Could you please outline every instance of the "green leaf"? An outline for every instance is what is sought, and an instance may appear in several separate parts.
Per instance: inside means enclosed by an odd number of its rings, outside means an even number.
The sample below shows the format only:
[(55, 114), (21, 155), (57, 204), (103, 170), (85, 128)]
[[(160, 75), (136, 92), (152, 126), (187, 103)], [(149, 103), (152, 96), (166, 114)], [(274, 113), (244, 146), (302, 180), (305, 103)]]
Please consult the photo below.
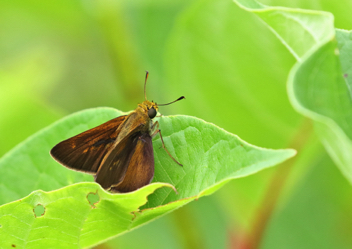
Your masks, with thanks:
[[(231, 179), (243, 177), (279, 163), (295, 155), (295, 150), (274, 150), (258, 148), (245, 142), (233, 135), (214, 125), (193, 117), (183, 116), (162, 116), (159, 121), (166, 147), (174, 157), (185, 166), (181, 167), (174, 162), (161, 147), (160, 138), (154, 139), (155, 174), (153, 183), (137, 191), (127, 194), (110, 194), (95, 183), (82, 183), (69, 186), (51, 192), (35, 191), (24, 199), (3, 205), (0, 209), (0, 223), (4, 233), (0, 233), (0, 240), (28, 248), (39, 245), (49, 247), (60, 241), (62, 248), (88, 247), (139, 226), (202, 196), (211, 194)], [(75, 182), (93, 180), (90, 175), (70, 170), (50, 159), (49, 150), (58, 142), (123, 113), (110, 108), (97, 108), (76, 113), (61, 120), (25, 141), (6, 155), (0, 162), (2, 189), (1, 197), (3, 202), (23, 197), (31, 191), (38, 189), (53, 190)], [(165, 186), (169, 188), (159, 188)]]
[(298, 60), (299, 60), (315, 46), (319, 46), (323, 42), (329, 40), (334, 35), (333, 16), (331, 13), (319, 11), (298, 9), (293, 9), (282, 7), (273, 7), (264, 5), (254, 0), (234, 0), (239, 6), (246, 10), (257, 14), (269, 27), (280, 40)]
[(298, 61), (292, 69), (288, 79), (288, 92), (291, 103), (297, 111), (315, 121), (316, 132), (330, 155), (346, 178), (352, 183), (352, 84), (350, 79), (352, 71), (350, 60), (352, 53), (351, 32), (335, 30), (333, 24), (333, 16), (326, 12), (284, 8), (280, 7), (268, 7), (251, 0), (241, 0), (236, 2), (246, 10), (256, 13), (270, 28), (292, 53)]
[[(1, 234), (0, 232), (1, 245), (10, 247), (14, 245), (18, 248), (79, 248), (89, 246), (110, 237), (128, 230), (133, 223), (134, 217), (133, 212), (137, 211), (139, 206), (143, 205), (147, 201), (146, 196), (153, 192), (157, 188), (170, 185), (159, 183), (151, 184), (132, 193), (126, 194), (111, 194), (106, 192), (97, 183), (79, 183), (51, 192), (44, 192), (40, 190), (35, 191), (29, 196), (21, 200), (4, 205), (0, 209), (0, 216)], [(91, 194), (98, 195), (97, 203), (91, 204), (87, 197)], [(41, 212), (39, 216), (37, 208)]]

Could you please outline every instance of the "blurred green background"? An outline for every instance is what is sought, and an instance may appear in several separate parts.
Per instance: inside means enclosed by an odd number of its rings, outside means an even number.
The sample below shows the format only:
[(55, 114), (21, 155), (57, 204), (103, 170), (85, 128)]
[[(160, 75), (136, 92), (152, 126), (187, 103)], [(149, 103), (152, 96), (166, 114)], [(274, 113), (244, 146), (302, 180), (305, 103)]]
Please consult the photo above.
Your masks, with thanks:
[[(256, 16), (241, 9), (230, 0), (145, 0), (115, 1), (111, 0), (11, 1), (0, 0), (0, 156), (37, 131), (66, 115), (82, 109), (100, 106), (109, 106), (124, 111), (135, 109), (137, 104), (144, 100), (143, 89), (145, 70), (150, 72), (147, 88), (147, 97), (159, 103), (167, 103), (183, 95), (187, 99), (159, 110), (164, 115), (182, 114), (195, 116), (215, 124), (257, 146), (276, 149), (296, 146), (292, 141), (300, 135), (308, 122), (293, 110), (287, 98), (286, 83), (288, 72), (295, 62), (294, 58), (262, 22)], [(261, 240), (261, 248), (352, 248), (352, 189), (331, 161), (312, 131), (308, 129), (304, 136), (308, 138), (291, 165), (282, 165), (245, 178), (232, 181), (215, 194), (198, 200), (164, 217), (97, 247), (102, 248), (249, 248), (254, 233), (263, 223), (266, 228)], [(264, 0), (264, 4), (329, 11), (334, 14), (336, 28), (352, 29), (350, 14), (352, 2), (348, 0), (335, 2), (328, 0), (275, 0)], [(268, 207), (270, 216), (262, 222), (260, 218)]]

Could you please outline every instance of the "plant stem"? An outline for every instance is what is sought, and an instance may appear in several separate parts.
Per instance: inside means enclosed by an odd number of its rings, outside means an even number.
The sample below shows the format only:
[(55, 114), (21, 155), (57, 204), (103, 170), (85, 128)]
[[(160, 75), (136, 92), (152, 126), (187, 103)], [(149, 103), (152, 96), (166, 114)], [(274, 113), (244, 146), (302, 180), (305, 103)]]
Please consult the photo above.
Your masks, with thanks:
[[(293, 159), (288, 160), (278, 167), (271, 181), (265, 194), (259, 209), (254, 220), (252, 229), (249, 234), (248, 249), (259, 249), (262, 241), (265, 230), (274, 211), (278, 203), (279, 198), (281, 193), (290, 174), (291, 170), (295, 164), (297, 157), (291, 158)], [(302, 150), (309, 139), (313, 131), (312, 123), (309, 119), (305, 119), (303, 123), (297, 133), (290, 142), (288, 147), (296, 149), (298, 153)]]

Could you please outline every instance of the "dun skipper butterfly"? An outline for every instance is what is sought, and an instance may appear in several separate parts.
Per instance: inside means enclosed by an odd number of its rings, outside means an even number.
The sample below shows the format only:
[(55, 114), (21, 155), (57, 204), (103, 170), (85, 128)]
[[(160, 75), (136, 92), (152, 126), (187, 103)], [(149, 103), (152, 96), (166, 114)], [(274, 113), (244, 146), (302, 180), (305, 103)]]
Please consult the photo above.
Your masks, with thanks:
[(182, 166), (176, 159), (174, 159), (166, 148), (160, 131), (158, 121), (154, 122), (151, 120), (156, 116), (159, 106), (170, 104), (185, 98), (183, 96), (172, 102), (158, 105), (152, 101), (148, 101), (146, 97), (146, 84), (148, 77), (148, 71), (146, 73), (144, 88), (145, 101), (139, 105), (134, 111), (127, 115), (118, 117), (57, 144), (50, 152), (53, 158), (68, 168), (92, 174), (95, 176), (95, 181), (105, 189), (117, 192), (130, 192), (142, 187), (150, 183), (154, 175), (154, 159), (152, 142), (152, 138), (158, 134), (160, 135), (162, 146), (170, 157), (177, 163)]

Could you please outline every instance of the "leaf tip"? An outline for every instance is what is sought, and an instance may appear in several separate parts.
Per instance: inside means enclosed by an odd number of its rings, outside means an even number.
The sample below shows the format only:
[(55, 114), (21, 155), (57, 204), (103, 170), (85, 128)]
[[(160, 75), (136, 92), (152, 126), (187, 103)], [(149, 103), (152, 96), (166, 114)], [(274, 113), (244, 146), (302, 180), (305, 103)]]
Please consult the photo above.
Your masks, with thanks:
[(296, 156), (297, 152), (297, 150), (293, 149), (289, 148), (291, 149), (285, 149), (289, 152), (288, 155), (289, 153), (289, 158)]

